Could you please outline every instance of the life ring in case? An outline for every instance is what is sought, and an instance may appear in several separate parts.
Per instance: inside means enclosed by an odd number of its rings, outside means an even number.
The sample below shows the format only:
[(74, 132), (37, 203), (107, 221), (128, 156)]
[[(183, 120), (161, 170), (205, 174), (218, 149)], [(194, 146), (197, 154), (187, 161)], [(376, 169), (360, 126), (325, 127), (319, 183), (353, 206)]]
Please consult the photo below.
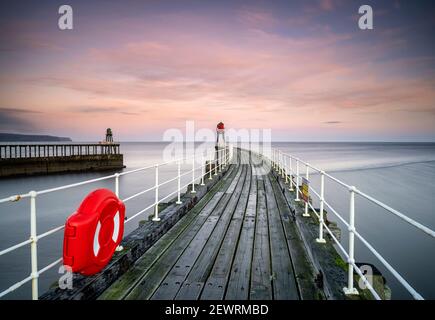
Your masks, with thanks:
[(84, 275), (92, 275), (98, 273), (106, 266), (123, 237), (125, 213), (125, 205), (113, 192), (107, 189), (99, 189), (90, 193), (83, 201), (77, 211), (68, 218), (65, 225), (63, 249), (63, 261), (64, 265), (70, 266), (73, 272), (78, 272)]

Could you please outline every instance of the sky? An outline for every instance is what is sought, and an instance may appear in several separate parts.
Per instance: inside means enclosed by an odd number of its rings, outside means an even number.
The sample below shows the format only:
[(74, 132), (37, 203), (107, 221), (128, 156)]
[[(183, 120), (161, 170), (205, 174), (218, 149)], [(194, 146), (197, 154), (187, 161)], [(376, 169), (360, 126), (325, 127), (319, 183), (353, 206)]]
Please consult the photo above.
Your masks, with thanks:
[[(0, 132), (28, 133), (67, 136), (78, 141), (97, 141), (102, 139), (107, 127), (112, 128), (116, 141), (160, 141), (166, 129), (185, 128), (185, 121), (195, 121), (196, 128), (213, 128), (222, 120), (227, 128), (246, 129), (271, 129), (274, 141), (435, 141), (435, 1), (372, 1), (327, 0), (297, 1), (225, 1), (159, 0), (137, 1), (38, 1), (2, 0), (0, 6)], [(374, 30), (358, 29), (358, 8), (365, 4), (371, 5), (374, 12)], [(58, 7), (68, 3), (73, 9), (73, 30), (59, 30), (58, 25)]]

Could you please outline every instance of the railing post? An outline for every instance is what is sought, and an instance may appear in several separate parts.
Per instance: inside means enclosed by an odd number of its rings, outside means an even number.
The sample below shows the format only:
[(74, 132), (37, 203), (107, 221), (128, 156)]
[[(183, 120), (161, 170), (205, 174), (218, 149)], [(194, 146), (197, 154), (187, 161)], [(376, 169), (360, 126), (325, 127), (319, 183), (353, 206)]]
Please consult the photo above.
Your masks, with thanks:
[(281, 158), (282, 162), (281, 160), (282, 164), (281, 173), (282, 178), (286, 177), (285, 176), (285, 166), (286, 162), (285, 159), (285, 155), (282, 151), (281, 153)]
[[(305, 206), (303, 215), (301, 216), (306, 217), (310, 217), (310, 213), (309, 215), (308, 210), (309, 204), (308, 206), (309, 197), (305, 202)], [(306, 166), (306, 178), (308, 185), (309, 183), (309, 169), (308, 165), (304, 165)]]
[(276, 152), (276, 150), (274, 149), (272, 149), (272, 160), (271, 158), (272, 162), (271, 160), (272, 166), (271, 165), (272, 169), (275, 169), (276, 165), (275, 167)]
[(119, 173), (115, 173), (115, 194), (118, 198), (119, 196), (119, 178), (120, 174)]
[[(119, 178), (120, 174), (119, 173), (115, 173), (115, 194), (118, 198), (119, 196)], [(116, 247), (116, 251), (118, 252), (123, 250), (123, 246), (119, 245)]]
[(224, 150), (220, 149), (219, 149), (218, 153), (219, 159), (219, 172), (222, 172), (222, 151)]
[(348, 251), (349, 249), (348, 268), (348, 286), (343, 289), (346, 295), (357, 295), (358, 293), (357, 289), (354, 286), (353, 281), (354, 281), (353, 277), (353, 273), (354, 269), (353, 264), (355, 263), (354, 256), (354, 242), (355, 220), (355, 193), (356, 187), (352, 186), (349, 191), (350, 191), (350, 201), (349, 206), (350, 204), (349, 212), (350, 210), (349, 219), (349, 246)]
[(177, 165), (178, 169), (177, 190), (178, 189), (177, 195), (177, 199), (176, 204), (182, 204), (181, 199), (181, 161), (178, 161)]
[(277, 150), (277, 155), (276, 153), (277, 158), (276, 160), (277, 166), (276, 170), (279, 174), (280, 166), (280, 150)]
[(285, 184), (288, 184), (288, 164), (287, 166), (288, 159), (287, 161), (288, 157), (289, 156), (284, 156), (284, 160), (285, 174)]
[(319, 237), (315, 240), (319, 243), (326, 243), (326, 241), (323, 236), (323, 232), (324, 214), (324, 176), (325, 172), (321, 170), (320, 183), (320, 207), (319, 212)]
[(300, 160), (296, 159), (296, 197), (295, 201), (298, 202), (300, 201), (299, 194), (299, 190), (300, 192), (299, 187), (299, 161)]
[(205, 185), (204, 180), (205, 173), (205, 169), (206, 163), (205, 165), (205, 160), (204, 156), (202, 156), (201, 169), (201, 184), (199, 185), (203, 186)]
[(215, 176), (219, 175), (217, 173), (218, 159), (216, 155), (216, 159), (214, 161), (214, 174)]
[(224, 157), (223, 161), (223, 165), (225, 169), (226, 166), (226, 154), (227, 156), (226, 148), (226, 144), (225, 144), (223, 152), (223, 159)]
[(158, 215), (159, 211), (158, 209), (159, 201), (158, 203), (159, 193), (159, 182), (158, 169), (158, 165), (155, 165), (155, 205), (154, 216), (152, 220), (153, 221), (157, 222), (161, 220)]
[(193, 156), (192, 165), (192, 188), (191, 193), (194, 194), (196, 193), (195, 188), (195, 156)]
[(37, 259), (38, 261), (37, 250), (37, 237), (36, 204), (36, 199), (37, 193), (34, 191), (30, 191), (30, 229), (31, 251), (31, 267), (32, 289), (32, 299), (37, 301), (39, 296), (38, 291), (38, 280), (39, 276)]
[(292, 158), (293, 157), (289, 156), (289, 160), (290, 174), (290, 186), (289, 191), (294, 191), (293, 186), (293, 173), (292, 162)]
[(212, 170), (213, 172), (212, 166), (213, 160), (210, 159), (208, 163), (209, 165), (209, 170), (208, 174), (209, 172), (209, 178), (207, 179), (211, 180), (213, 179), (212, 176)]

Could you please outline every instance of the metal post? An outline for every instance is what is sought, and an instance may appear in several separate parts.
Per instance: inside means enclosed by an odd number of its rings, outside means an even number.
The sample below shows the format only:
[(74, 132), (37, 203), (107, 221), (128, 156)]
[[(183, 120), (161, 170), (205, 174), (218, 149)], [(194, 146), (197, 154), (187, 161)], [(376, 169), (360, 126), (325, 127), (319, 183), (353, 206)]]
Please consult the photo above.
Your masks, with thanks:
[(115, 193), (118, 198), (119, 196), (119, 175), (120, 177), (119, 173), (115, 173)]
[[(305, 202), (304, 214), (301, 216), (306, 217), (310, 217), (309, 213), (308, 212), (308, 205), (309, 197)], [(306, 179), (309, 184), (309, 169), (308, 165), (304, 165), (306, 166)]]
[(300, 201), (299, 196), (299, 161), (300, 160), (296, 159), (296, 184), (295, 182), (296, 186), (296, 197), (295, 201), (298, 202)]
[(209, 174), (209, 178), (207, 179), (211, 180), (213, 179), (212, 176), (212, 170), (213, 172), (212, 166), (213, 160), (210, 159), (208, 162), (209, 168), (208, 167), (209, 172), (208, 172)]
[(31, 245), (31, 267), (32, 289), (32, 300), (38, 300), (38, 276), (39, 278), (37, 259), (37, 228), (36, 223), (37, 225), (36, 218), (36, 197), (37, 195), (35, 191), (31, 191), (30, 194), (30, 238), (31, 242), (30, 247)]
[(292, 162), (292, 158), (290, 155), (289, 159), (290, 173), (290, 186), (289, 191), (294, 191), (293, 186), (293, 173)]
[(280, 169), (280, 150), (277, 150), (276, 158), (277, 168), (276, 166), (276, 171), (279, 175)]
[(193, 156), (192, 167), (192, 188), (191, 193), (194, 194), (196, 193), (195, 188), (195, 156)]
[(214, 172), (215, 170), (214, 174), (215, 176), (219, 175), (217, 173), (218, 160), (217, 157), (214, 161), (214, 165), (215, 163), (214, 168)]
[(205, 165), (206, 167), (204, 156), (202, 156), (201, 169), (201, 184), (199, 185), (203, 186), (205, 185), (204, 181), (205, 171)]
[(159, 201), (158, 203), (159, 194), (158, 190), (159, 186), (158, 165), (155, 165), (155, 211), (154, 216), (151, 220), (157, 222), (161, 220), (158, 215), (159, 211), (158, 209)]
[(288, 173), (287, 160), (288, 156), (285, 156), (284, 159), (285, 175), (285, 184), (288, 184)]
[[(119, 196), (119, 178), (120, 174), (119, 173), (115, 173), (115, 194), (118, 198)], [(123, 246), (122, 245), (118, 245), (116, 248), (117, 253), (118, 252), (123, 250)]]
[(182, 204), (181, 197), (181, 161), (178, 161), (178, 165), (177, 163), (178, 169), (178, 175), (177, 184), (178, 184), (177, 188), (178, 190), (177, 195), (177, 199), (176, 204)]
[(326, 243), (326, 241), (323, 237), (323, 233), (324, 213), (324, 176), (325, 172), (321, 170), (320, 185), (320, 195), (319, 224), (319, 236), (320, 237), (315, 240), (319, 243)]
[(282, 178), (286, 177), (285, 176), (285, 154), (283, 153), (281, 153), (282, 161), (282, 171), (281, 169), (282, 173), (281, 171), (282, 175)]
[(273, 170), (275, 167), (275, 151), (276, 150), (272, 149), (271, 160), (271, 166)]
[(357, 289), (353, 285), (353, 264), (355, 263), (354, 256), (354, 246), (355, 216), (355, 192), (356, 188), (353, 186), (349, 188), (350, 194), (350, 202), (349, 227), (348, 232), (349, 230), (349, 246), (348, 251), (349, 249), (348, 268), (348, 287), (343, 288), (345, 295), (357, 295), (358, 293)]
[(223, 151), (223, 166), (225, 169), (226, 163), (226, 146), (225, 144)]
[(219, 159), (219, 172), (222, 172), (222, 151), (224, 150), (220, 149), (218, 153)]
[(280, 150), (277, 150), (277, 168), (276, 170), (279, 175), (280, 173)]

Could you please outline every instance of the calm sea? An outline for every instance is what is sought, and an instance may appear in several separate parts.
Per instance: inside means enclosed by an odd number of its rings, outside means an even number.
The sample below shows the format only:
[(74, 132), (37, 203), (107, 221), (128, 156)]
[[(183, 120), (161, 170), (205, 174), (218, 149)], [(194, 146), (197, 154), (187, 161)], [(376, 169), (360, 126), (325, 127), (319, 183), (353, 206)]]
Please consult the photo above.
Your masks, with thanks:
[[(357, 186), (360, 190), (382, 201), (432, 229), (435, 229), (435, 144), (399, 143), (275, 143), (274, 146), (292, 154), (330, 173), (348, 184)], [(382, 209), (357, 196), (356, 203), (356, 228), (403, 277), (426, 298), (435, 300), (435, 241)], [(66, 218), (73, 213), (85, 195), (94, 189), (104, 187), (114, 189), (114, 180), (109, 180), (37, 197), (37, 209), (38, 235), (64, 223)], [(0, 205), (0, 250), (27, 239), (29, 235), (29, 202), (27, 198), (17, 202)], [(33, 190), (40, 190), (103, 176), (109, 173), (81, 173), (7, 179), (0, 180), (0, 198)], [(0, 257), (0, 292), (30, 274), (30, 250), (27, 246)], [(127, 170), (155, 164), (161, 162), (166, 143), (122, 143), (121, 148)], [(356, 262), (366, 262), (375, 264), (383, 274), (392, 290), (392, 299), (405, 299), (410, 297), (402, 287), (382, 265), (357, 239), (355, 252)], [(123, 199), (154, 184), (154, 168), (139, 173), (123, 176), (120, 180), (120, 194)], [(63, 233), (59, 232), (38, 241), (39, 269), (61, 257)], [(325, 194), (327, 200), (347, 221), (349, 208), (348, 191), (326, 178)], [(131, 216), (153, 202), (154, 194), (148, 193), (127, 202), (127, 216)], [(44, 292), (50, 285), (56, 284), (59, 277), (58, 268), (54, 268), (40, 276), (40, 293)], [(158, 172), (162, 180), (174, 177), (178, 167), (169, 164)], [(27, 284), (5, 298), (30, 298), (30, 285)], [(126, 224), (126, 233), (136, 228), (139, 221), (146, 218), (150, 211)], [(176, 181), (162, 188), (160, 198), (170, 194), (176, 186)], [(311, 175), (312, 186), (318, 190), (320, 178), (316, 175)], [(342, 244), (347, 250), (347, 233), (342, 225)], [(328, 219), (338, 221), (332, 213), (328, 213)], [(183, 170), (190, 170), (190, 164), (184, 164)], [(183, 184), (191, 177), (184, 176)]]

